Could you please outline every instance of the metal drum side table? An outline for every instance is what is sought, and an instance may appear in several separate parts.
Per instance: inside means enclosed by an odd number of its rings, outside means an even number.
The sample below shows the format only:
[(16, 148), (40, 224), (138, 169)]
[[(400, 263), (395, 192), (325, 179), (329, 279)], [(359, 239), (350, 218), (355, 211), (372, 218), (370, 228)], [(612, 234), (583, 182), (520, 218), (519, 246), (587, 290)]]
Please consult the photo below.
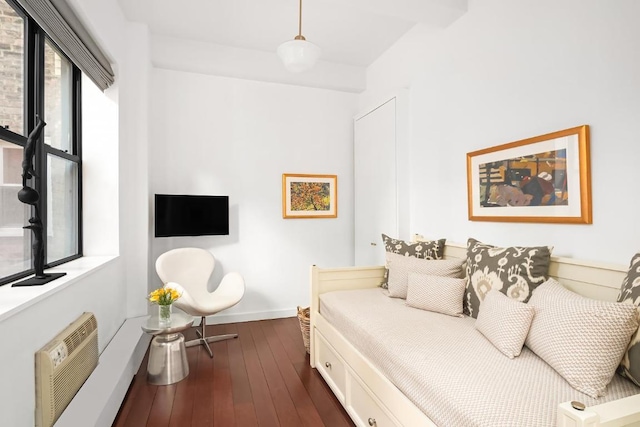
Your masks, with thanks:
[(160, 324), (158, 314), (150, 316), (142, 327), (144, 332), (154, 335), (150, 345), (147, 372), (147, 379), (150, 384), (159, 385), (169, 385), (180, 381), (186, 377), (189, 373), (189, 367), (187, 359), (184, 337), (180, 332), (185, 330), (192, 326), (194, 318), (181, 312), (173, 312), (171, 318), (170, 324)]

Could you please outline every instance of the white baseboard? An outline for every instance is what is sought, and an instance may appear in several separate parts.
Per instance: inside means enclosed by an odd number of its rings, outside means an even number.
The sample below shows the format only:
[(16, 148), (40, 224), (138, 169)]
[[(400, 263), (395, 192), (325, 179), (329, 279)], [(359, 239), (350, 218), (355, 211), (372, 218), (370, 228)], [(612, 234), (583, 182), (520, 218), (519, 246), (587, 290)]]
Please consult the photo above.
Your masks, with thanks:
[(126, 320), (101, 354), (98, 365), (81, 388), (55, 424), (55, 427), (73, 427), (84, 426), (111, 427), (134, 376), (138, 370), (151, 340), (151, 336), (143, 332), (141, 328), (142, 323), (146, 320), (146, 315)]

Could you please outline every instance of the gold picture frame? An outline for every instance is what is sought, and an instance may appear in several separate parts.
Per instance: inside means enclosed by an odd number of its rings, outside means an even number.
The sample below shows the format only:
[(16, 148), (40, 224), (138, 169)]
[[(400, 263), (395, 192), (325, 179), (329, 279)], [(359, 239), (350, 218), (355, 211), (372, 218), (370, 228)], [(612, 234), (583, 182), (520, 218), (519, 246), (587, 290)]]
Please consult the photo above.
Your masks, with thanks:
[(293, 174), (289, 173), (282, 174), (282, 198), (283, 218), (287, 219), (296, 218), (337, 218), (337, 175)]
[(568, 129), (467, 153), (468, 216), (471, 221), (524, 222), (592, 224), (589, 130), (588, 124)]

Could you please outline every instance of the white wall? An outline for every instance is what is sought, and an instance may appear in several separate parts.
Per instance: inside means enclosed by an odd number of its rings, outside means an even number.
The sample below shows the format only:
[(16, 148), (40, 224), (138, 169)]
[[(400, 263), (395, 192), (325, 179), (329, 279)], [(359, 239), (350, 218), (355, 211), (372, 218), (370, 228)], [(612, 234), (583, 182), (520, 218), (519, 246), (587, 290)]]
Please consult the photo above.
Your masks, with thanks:
[(119, 215), (117, 214), (119, 205), (118, 180), (118, 109), (117, 90), (111, 89), (105, 94), (87, 77), (83, 74), (82, 83), (82, 124), (84, 145), (82, 150), (83, 214), (84, 219), (83, 234), (83, 255), (88, 256), (113, 255), (119, 253)]
[[(445, 30), (429, 31), (417, 26), (368, 69), (367, 92), (360, 97), (361, 105), (397, 87), (409, 87), (411, 103), (411, 232), (433, 237), (444, 237), (461, 244), (470, 236), (494, 244), (552, 244), (556, 255), (626, 264), (640, 246), (640, 228), (636, 225), (640, 199), (636, 198), (637, 166), (640, 150), (637, 128), (640, 112), (640, 30), (635, 17), (640, 16), (640, 1), (620, 0), (613, 3), (600, 0), (520, 0), (470, 0), (469, 12)], [(577, 126), (583, 124), (591, 125), (593, 225), (523, 224), (471, 222), (467, 218), (466, 152)]]
[[(0, 408), (3, 426), (33, 426), (35, 405), (35, 375), (34, 367), (35, 353), (85, 311), (93, 312), (96, 316), (99, 326), (99, 350), (102, 351), (111, 338), (117, 331), (125, 317), (126, 308), (120, 301), (124, 286), (121, 261), (115, 260), (86, 278), (79, 280), (63, 290), (0, 322), (0, 332), (3, 342), (0, 354), (0, 364), (5, 367), (0, 385)], [(104, 292), (105, 288), (111, 291)]]
[[(296, 305), (309, 305), (309, 265), (340, 266), (353, 264), (353, 187), (352, 120), (356, 105), (357, 95), (322, 89), (308, 88), (175, 71), (155, 69), (152, 74), (150, 121), (152, 141), (150, 175), (151, 201), (154, 193), (201, 194), (228, 195), (230, 199), (230, 236), (155, 238), (152, 244), (151, 270), (156, 257), (170, 248), (193, 246), (209, 249), (218, 260), (210, 286), (216, 286), (225, 272), (238, 271), (245, 277), (247, 291), (242, 301), (210, 321), (256, 319), (294, 315)], [(338, 219), (282, 219), (281, 177), (283, 173), (338, 174)], [(152, 286), (160, 285), (158, 277), (153, 275)]]
[(149, 257), (150, 222), (148, 201), (149, 181), (149, 138), (148, 134), (149, 82), (151, 66), (149, 56), (149, 36), (147, 28), (143, 25), (127, 23), (127, 47), (119, 71), (123, 77), (120, 89), (119, 99), (121, 107), (119, 134), (120, 140), (119, 160), (120, 164), (119, 185), (120, 204), (119, 215), (121, 226), (120, 253), (124, 259), (127, 288), (127, 316), (132, 317), (146, 313), (148, 306), (146, 299), (149, 278), (146, 267)]
[[(148, 190), (148, 85), (150, 65), (149, 35), (146, 26), (126, 21), (116, 1), (87, 0), (71, 0), (72, 6), (111, 61), (116, 75), (116, 82), (104, 92), (105, 100), (100, 112), (105, 111), (101, 118), (96, 118), (94, 112), (86, 126), (83, 148), (89, 157), (83, 167), (90, 175), (92, 187), (84, 189), (87, 199), (84, 207), (88, 213), (84, 219), (90, 232), (85, 243), (89, 254), (121, 254), (122, 273), (125, 277), (117, 285), (122, 287), (119, 304), (126, 306), (126, 317), (133, 317), (146, 313), (148, 243), (150, 230), (147, 198)], [(95, 126), (100, 120), (106, 129), (100, 135)], [(103, 227), (101, 222), (106, 216), (110, 218)], [(98, 172), (98, 180), (91, 175)]]
[[(1, 366), (5, 367), (0, 384), (0, 410), (3, 426), (34, 426), (35, 392), (34, 353), (86, 310), (95, 312), (99, 326), (99, 350), (104, 350), (126, 318), (146, 313), (147, 269), (149, 230), (147, 193), (147, 124), (146, 120), (148, 71), (148, 36), (145, 28), (125, 22), (117, 3), (98, 0), (71, 0), (72, 4), (100, 44), (113, 61), (117, 75), (115, 84), (101, 96), (88, 88), (85, 99), (103, 96), (99, 114), (96, 110), (86, 111), (84, 141), (84, 195), (85, 247), (87, 255), (123, 255), (91, 274), (74, 282), (60, 291), (3, 320), (0, 325), (2, 339)], [(103, 127), (102, 132), (96, 126), (97, 122)]]

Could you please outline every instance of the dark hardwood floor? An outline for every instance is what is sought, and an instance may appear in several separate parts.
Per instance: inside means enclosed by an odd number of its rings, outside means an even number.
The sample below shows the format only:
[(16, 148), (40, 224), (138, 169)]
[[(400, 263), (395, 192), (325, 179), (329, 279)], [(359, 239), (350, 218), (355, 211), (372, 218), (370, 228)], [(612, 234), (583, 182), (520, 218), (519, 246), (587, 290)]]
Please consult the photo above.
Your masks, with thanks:
[[(192, 427), (262, 426), (269, 427), (319, 426), (336, 427), (354, 425), (318, 372), (309, 366), (309, 357), (305, 352), (297, 318), (291, 318), (211, 326), (207, 327), (207, 334), (239, 333), (239, 338), (213, 344), (214, 359), (210, 358), (207, 352), (200, 346), (187, 349), (190, 372), (189, 376), (179, 383), (167, 386), (154, 386), (147, 383), (146, 378), (147, 357), (142, 363), (132, 383), (113, 426), (118, 427), (157, 427), (161, 426)], [(184, 334), (187, 341), (196, 337), (193, 327)]]

